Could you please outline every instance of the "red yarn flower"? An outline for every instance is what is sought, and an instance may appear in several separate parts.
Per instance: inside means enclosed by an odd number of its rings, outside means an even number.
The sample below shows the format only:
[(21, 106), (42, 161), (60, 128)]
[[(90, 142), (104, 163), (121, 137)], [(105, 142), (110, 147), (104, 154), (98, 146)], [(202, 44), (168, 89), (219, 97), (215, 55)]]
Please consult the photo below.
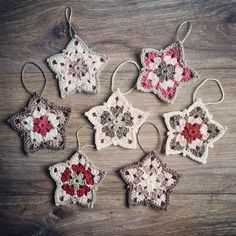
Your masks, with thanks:
[(85, 179), (87, 184), (92, 185), (94, 184), (94, 177), (91, 172), (91, 170), (89, 167), (87, 171), (84, 166), (81, 164), (75, 165), (77, 164), (73, 164), (72, 167), (72, 169), (76, 174), (81, 173), (84, 175), (84, 179)]
[[(71, 173), (73, 171), (76, 175), (83, 174), (83, 178), (86, 182), (86, 184), (91, 185), (95, 184), (94, 183), (94, 177), (91, 171), (91, 168), (85, 169), (84, 165), (80, 164), (73, 164), (71, 167), (72, 170), (71, 170), (67, 167), (62, 174), (61, 179), (62, 182), (65, 182), (70, 180), (71, 178)], [(90, 189), (91, 188), (86, 185), (80, 185), (78, 190), (77, 191), (77, 195), (80, 197), (87, 194), (90, 190)], [(62, 185), (62, 188), (67, 194), (74, 195), (75, 190), (73, 185), (69, 185), (68, 183)]]
[(88, 195), (87, 194), (90, 190), (90, 188), (86, 185), (82, 186), (81, 185), (77, 191), (77, 196), (80, 197), (84, 195)]
[(48, 116), (46, 115), (44, 115), (39, 118), (34, 118), (33, 121), (34, 122), (33, 131), (39, 133), (44, 137), (45, 137), (48, 132), (52, 129), (54, 128), (50, 121), (48, 120)]
[(201, 125), (200, 125), (197, 123), (196, 123), (192, 125), (192, 124), (187, 122), (185, 125), (184, 129), (181, 133), (181, 135), (183, 135), (187, 141), (188, 143), (192, 143), (193, 140), (198, 139), (202, 139), (202, 135), (200, 131)]
[(80, 173), (85, 174), (83, 173), (87, 171), (86, 170), (85, 168), (82, 164), (78, 163), (80, 164), (74, 164), (72, 165), (72, 169), (76, 174)]
[(66, 193), (72, 196), (73, 196), (75, 191), (74, 190), (74, 186), (73, 185), (65, 184), (61, 186), (63, 187), (62, 188), (65, 192), (66, 190)]
[(88, 169), (85, 173), (84, 171), (84, 178), (86, 179), (86, 183), (90, 185), (93, 185), (94, 183), (94, 177), (91, 172), (91, 170), (89, 167)]
[(71, 172), (69, 168), (67, 167), (62, 174), (61, 179), (62, 182), (66, 182), (66, 181), (70, 180), (71, 176)]

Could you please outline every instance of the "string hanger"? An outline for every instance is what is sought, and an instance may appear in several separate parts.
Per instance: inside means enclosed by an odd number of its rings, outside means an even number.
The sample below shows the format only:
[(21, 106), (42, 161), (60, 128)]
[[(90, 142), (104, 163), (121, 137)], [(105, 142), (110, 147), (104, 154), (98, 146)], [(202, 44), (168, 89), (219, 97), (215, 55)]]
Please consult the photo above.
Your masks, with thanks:
[[(131, 60), (126, 60), (128, 61), (125, 61), (118, 65), (114, 72), (113, 72), (111, 80), (111, 88), (112, 92), (116, 92), (114, 90), (114, 86), (115, 76), (118, 70), (124, 65), (128, 63), (134, 64), (138, 70), (139, 74), (140, 73), (140, 69), (141, 70), (139, 66), (136, 62)], [(136, 86), (136, 82), (135, 85), (129, 90), (125, 92), (121, 92), (124, 94), (127, 94), (133, 91), (133, 90)]]
[[(192, 28), (192, 25), (190, 21), (185, 21), (179, 25), (177, 29), (176, 36), (176, 41), (180, 41), (181, 43), (185, 43), (184, 42), (190, 33)], [(179, 38), (181, 38), (180, 35), (181, 30), (182, 32), (181, 27), (182, 29), (184, 25), (187, 25), (187, 28), (184, 34), (182, 35), (184, 36), (182, 40)]]
[(158, 142), (156, 147), (154, 151), (158, 153), (160, 153), (162, 145), (162, 141), (160, 132), (158, 128), (154, 123), (150, 122), (145, 122), (139, 129), (137, 135), (137, 142), (141, 150), (146, 154), (148, 153), (142, 146), (139, 139), (139, 136), (141, 128), (146, 124), (148, 124), (154, 127), (157, 132), (158, 138)]
[(218, 86), (220, 90), (221, 96), (221, 97), (218, 101), (214, 102), (204, 103), (204, 105), (212, 105), (219, 104), (223, 102), (224, 98), (225, 97), (223, 88), (220, 82), (219, 81), (219, 80), (211, 78), (210, 78), (203, 80), (198, 86), (195, 90), (193, 94), (193, 104), (196, 100), (196, 95), (198, 91), (207, 81), (211, 81), (215, 82)]
[(46, 86), (47, 82), (46, 76), (45, 75), (41, 67), (36, 64), (37, 63), (31, 62), (27, 62), (27, 64), (26, 62), (22, 68), (21, 73), (21, 81), (24, 89), (31, 95), (33, 95), (35, 92), (36, 91), (32, 92), (27, 88), (27, 87), (24, 80), (24, 76), (25, 70), (28, 65), (32, 65), (38, 68), (42, 74), (44, 79), (44, 84), (40, 91), (37, 93), (41, 96)]
[(77, 150), (78, 152), (82, 152), (82, 149), (86, 147), (90, 147), (95, 148), (95, 146), (93, 145), (85, 145), (81, 147), (79, 136), (79, 134), (80, 130), (84, 128), (91, 129), (90, 127), (84, 126), (80, 128), (76, 131), (77, 145)]
[(72, 38), (77, 35), (77, 33), (75, 29), (72, 24), (72, 7), (67, 7), (65, 10), (65, 17), (68, 23), (69, 27), (69, 33), (71, 38)]

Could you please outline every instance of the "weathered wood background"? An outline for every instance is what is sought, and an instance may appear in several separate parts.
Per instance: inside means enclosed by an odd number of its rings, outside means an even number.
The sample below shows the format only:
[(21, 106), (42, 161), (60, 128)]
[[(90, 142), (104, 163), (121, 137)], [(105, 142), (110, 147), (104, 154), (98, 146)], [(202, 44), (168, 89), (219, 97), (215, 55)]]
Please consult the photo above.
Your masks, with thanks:
[[(51, 235), (96, 235), (232, 235), (236, 235), (236, 93), (236, 1), (210, 0), (183, 1), (171, 0), (155, 1), (151, 0), (135, 1), (123, 0), (75, 1), (48, 0), (42, 1), (22, 1), (0, 0), (0, 82), (0, 117), (0, 236), (15, 235), (19, 236), (32, 235), (38, 236)], [(151, 113), (149, 119), (160, 127), (163, 137), (166, 137), (166, 129), (161, 115), (165, 112), (183, 109), (191, 104), (191, 97), (194, 89), (202, 79), (210, 77), (219, 79), (225, 90), (225, 100), (221, 105), (209, 106), (210, 111), (218, 122), (228, 127), (228, 131), (209, 153), (207, 165), (200, 165), (183, 156), (162, 156), (170, 167), (182, 173), (183, 178), (172, 194), (170, 207), (167, 212), (159, 212), (147, 207), (128, 208), (126, 204), (125, 186), (118, 173), (119, 168), (141, 159), (144, 155), (139, 148), (135, 150), (127, 150), (117, 147), (112, 147), (99, 151), (87, 149), (86, 153), (95, 164), (109, 173), (97, 193), (97, 200), (93, 209), (88, 209), (77, 206), (58, 208), (54, 206), (53, 196), (55, 185), (48, 172), (48, 166), (68, 159), (76, 148), (75, 130), (89, 123), (84, 116), (84, 112), (106, 100), (110, 93), (110, 81), (111, 75), (117, 65), (124, 60), (132, 59), (138, 61), (142, 47), (151, 47), (160, 49), (172, 42), (178, 25), (185, 20), (191, 20), (193, 25), (192, 32), (185, 42), (185, 53), (188, 64), (197, 70), (201, 78), (198, 82), (183, 89), (173, 105), (164, 104), (154, 95), (136, 91), (126, 96), (135, 107)], [(40, 152), (27, 156), (22, 152), (20, 137), (4, 122), (7, 116), (17, 112), (24, 107), (29, 97), (22, 87), (20, 80), (20, 72), (23, 64), (29, 60), (41, 65), (47, 76), (48, 84), (43, 96), (59, 105), (72, 107), (73, 111), (67, 130), (68, 143), (65, 150), (57, 152), (50, 151)], [(46, 58), (57, 53), (66, 46), (69, 40), (67, 26), (64, 16), (65, 6), (73, 6), (73, 23), (81, 37), (92, 50), (106, 54), (110, 59), (108, 65), (100, 76), (101, 93), (97, 95), (78, 94), (63, 100), (59, 96), (57, 82), (45, 62)], [(134, 83), (137, 73), (136, 69), (131, 65), (127, 65), (117, 76), (116, 85), (125, 90)], [(217, 87), (210, 83), (198, 93), (204, 100), (213, 101), (220, 96)], [(156, 145), (155, 132), (148, 126), (141, 132), (144, 145), (149, 151)], [(41, 74), (33, 67), (28, 69), (27, 77), (33, 89), (42, 86)], [(81, 130), (83, 144), (92, 143), (92, 130)]]

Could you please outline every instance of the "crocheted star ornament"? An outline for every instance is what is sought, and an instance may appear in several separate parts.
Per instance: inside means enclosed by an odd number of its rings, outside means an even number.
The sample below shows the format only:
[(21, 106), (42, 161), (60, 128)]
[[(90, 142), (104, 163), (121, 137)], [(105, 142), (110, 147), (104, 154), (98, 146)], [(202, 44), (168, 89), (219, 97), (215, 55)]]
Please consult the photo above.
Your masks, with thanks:
[(91, 123), (93, 124), (96, 131), (95, 136), (95, 142), (97, 150), (107, 147), (111, 145), (119, 145), (125, 148), (136, 148), (137, 140), (136, 136), (139, 128), (145, 121), (149, 114), (138, 109), (132, 107), (127, 100), (118, 88), (109, 98), (107, 102), (100, 106), (97, 106), (85, 113)]
[(154, 49), (148, 48), (143, 49), (141, 55), (142, 71), (138, 78), (137, 83), (137, 89), (146, 92), (152, 92), (165, 102), (169, 103), (173, 102), (177, 94), (177, 90), (181, 88), (185, 84), (193, 81), (193, 80), (198, 78), (197, 73), (187, 66), (184, 60), (184, 55), (182, 43), (178, 40), (176, 43), (172, 44), (165, 49), (160, 51)]
[(120, 170), (121, 178), (126, 182), (128, 190), (128, 202), (129, 206), (145, 205), (149, 205), (159, 210), (167, 210), (169, 203), (169, 197), (173, 189), (179, 181), (181, 175), (171, 169), (167, 169), (165, 164), (160, 160), (156, 152), (151, 152), (141, 161), (126, 167)]
[(77, 92), (96, 93), (98, 92), (98, 81), (99, 75), (102, 70), (105, 66), (108, 60), (108, 57), (104, 55), (90, 51), (85, 43), (76, 35), (71, 39), (71, 40), (65, 50), (61, 53), (53, 56), (47, 59), (48, 64), (52, 71), (56, 74), (56, 78), (59, 80), (59, 84), (60, 92), (62, 98), (73, 94)]
[(97, 191), (97, 186), (101, 183), (105, 176), (105, 172), (94, 166), (82, 152), (76, 152), (69, 160), (64, 163), (59, 163), (49, 167), (50, 174), (53, 179), (56, 183), (57, 186), (54, 197), (55, 197), (55, 203), (58, 207), (58, 205), (64, 205), (72, 203), (77, 203), (83, 206), (92, 207), (95, 201), (95, 191)]
[(24, 150), (27, 154), (35, 152), (41, 149), (51, 149), (55, 150), (64, 149), (66, 144), (65, 127), (69, 120), (71, 112), (70, 108), (55, 106), (46, 99), (42, 97), (35, 93), (30, 99), (27, 106), (25, 107), (24, 111), (18, 113), (10, 117), (7, 121), (19, 134), (23, 140), (23, 146)]
[(213, 120), (213, 116), (209, 114), (209, 112), (205, 105), (202, 103), (201, 99), (199, 99), (194, 103), (187, 109), (182, 112), (179, 111), (166, 113), (164, 116), (165, 122), (168, 129), (168, 137), (166, 145), (166, 154), (179, 154), (183, 153), (184, 156), (187, 156), (196, 161), (202, 163), (206, 163), (208, 154), (208, 149), (213, 148), (213, 144), (225, 133), (226, 129), (217, 122)]

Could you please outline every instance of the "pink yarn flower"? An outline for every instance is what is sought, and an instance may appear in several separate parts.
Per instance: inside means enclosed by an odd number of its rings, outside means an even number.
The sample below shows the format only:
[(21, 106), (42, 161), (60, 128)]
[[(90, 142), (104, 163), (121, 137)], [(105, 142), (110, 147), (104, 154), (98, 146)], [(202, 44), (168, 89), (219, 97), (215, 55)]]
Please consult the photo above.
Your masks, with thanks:
[(190, 69), (186, 68), (184, 68), (184, 71), (182, 77), (182, 81), (187, 81), (191, 79), (192, 73)]
[(157, 54), (153, 52), (148, 52), (150, 53), (146, 53), (144, 60), (145, 63), (148, 67), (150, 63), (153, 63), (155, 58), (157, 58)]
[(34, 118), (33, 120), (34, 124), (33, 131), (39, 133), (44, 137), (45, 137), (48, 132), (52, 129), (54, 128), (50, 121), (49, 122), (48, 117), (49, 116), (45, 115), (38, 118)]
[(146, 75), (142, 77), (142, 86), (146, 89), (151, 89), (152, 87), (152, 83), (149, 79), (148, 81), (148, 76)]
[(176, 92), (175, 88), (172, 88), (168, 87), (167, 90), (161, 89), (161, 92), (163, 96), (169, 99), (173, 98), (174, 94), (175, 96), (175, 90)]
[(180, 57), (180, 50), (174, 49), (176, 48), (172, 48), (170, 49), (166, 52), (166, 54), (171, 56), (173, 58), (177, 58), (178, 61)]

